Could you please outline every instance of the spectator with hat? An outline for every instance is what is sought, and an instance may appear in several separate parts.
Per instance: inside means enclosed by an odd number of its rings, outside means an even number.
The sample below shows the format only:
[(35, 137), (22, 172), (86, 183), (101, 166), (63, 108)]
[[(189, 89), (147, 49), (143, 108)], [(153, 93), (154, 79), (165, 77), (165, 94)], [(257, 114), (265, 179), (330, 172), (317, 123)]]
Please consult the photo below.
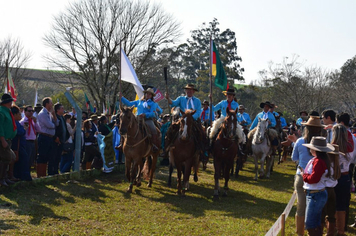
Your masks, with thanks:
[(38, 103), (37, 103), (34, 108), (34, 111), (33, 116), (37, 118), (37, 117), (39, 113), (42, 109), (42, 105)]
[(276, 123), (276, 121), (274, 115), (268, 110), (274, 106), (268, 101), (267, 101), (263, 103), (260, 103), (260, 108), (264, 109), (263, 110), (263, 111), (257, 114), (250, 128), (250, 130), (252, 130), (256, 127), (258, 123), (258, 119), (260, 118), (267, 119), (268, 117), (268, 124), (269, 122), (268, 128), (273, 127), (275, 127)]
[[(209, 101), (205, 100), (204, 100), (202, 104), (203, 106), (202, 112), (200, 118), (202, 123), (205, 124), (206, 127), (210, 125), (211, 125), (210, 118), (210, 112)], [(214, 121), (214, 118), (215, 120), (214, 114), (212, 114), (212, 121)]]
[(48, 163), (50, 159), (54, 154), (54, 147), (55, 143), (54, 140), (54, 136), (56, 131), (56, 127), (59, 125), (59, 121), (57, 117), (53, 108), (53, 103), (51, 97), (47, 97), (42, 100), (43, 109), (39, 113), (37, 118), (39, 126), (41, 127), (41, 131), (38, 137), (38, 147), (37, 170), (37, 177), (41, 177), (46, 176), (46, 171)]
[(0, 105), (0, 143), (1, 141), (0, 150), (0, 186), (8, 186), (8, 183), (13, 183), (6, 178), (6, 173), (10, 162), (15, 161), (16, 157), (15, 153), (11, 150), (12, 140), (16, 135), (17, 133), (17, 127), (13, 115), (10, 110), (12, 103), (14, 100), (10, 95), (6, 93), (2, 95)]
[(94, 133), (97, 132), (99, 132), (98, 127), (99, 118), (97, 114), (92, 114), (90, 117), (90, 121), (92, 126), (91, 130), (92, 129)]
[(234, 100), (235, 96), (235, 92), (233, 88), (228, 88), (226, 92), (226, 100), (223, 100), (219, 103), (213, 107), (213, 111), (216, 112), (220, 110), (222, 115), (226, 117), (226, 109), (229, 108), (229, 110), (236, 110), (239, 106), (239, 104)]

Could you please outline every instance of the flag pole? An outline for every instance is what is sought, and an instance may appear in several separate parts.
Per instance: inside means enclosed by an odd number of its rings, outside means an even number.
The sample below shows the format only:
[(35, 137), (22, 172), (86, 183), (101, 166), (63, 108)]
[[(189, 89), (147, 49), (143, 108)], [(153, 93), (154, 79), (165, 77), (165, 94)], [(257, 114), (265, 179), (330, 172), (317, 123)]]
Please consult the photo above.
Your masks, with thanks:
[[(168, 93), (168, 74), (167, 67), (164, 67), (164, 72), (165, 84), (165, 88), (167, 95)], [(168, 105), (167, 109), (168, 107), (168, 111), (170, 114), (169, 107), (169, 101), (167, 100)]]
[[(122, 91), (121, 79), (122, 63), (122, 48), (121, 44), (122, 45), (120, 41), (120, 63), (119, 78), (119, 92), (121, 95)], [(121, 98), (119, 98), (119, 109), (121, 110), (122, 105), (121, 100)]]
[(8, 60), (6, 60), (6, 64), (5, 73), (6, 74), (5, 79), (4, 86), (5, 84), (4, 93), (8, 93), (8, 86), (7, 88), (8, 80)]
[(209, 57), (210, 69), (209, 73), (210, 81), (210, 94), (209, 98), (210, 102), (210, 110), (209, 114), (210, 126), (212, 125), (212, 120), (213, 110), (212, 105), (213, 107), (212, 101), (212, 97), (213, 93), (212, 88), (212, 65), (213, 61), (212, 56), (213, 58), (213, 53), (212, 46), (213, 48), (212, 42), (212, 38), (210, 34), (210, 49), (209, 47), (210, 53), (210, 59)]

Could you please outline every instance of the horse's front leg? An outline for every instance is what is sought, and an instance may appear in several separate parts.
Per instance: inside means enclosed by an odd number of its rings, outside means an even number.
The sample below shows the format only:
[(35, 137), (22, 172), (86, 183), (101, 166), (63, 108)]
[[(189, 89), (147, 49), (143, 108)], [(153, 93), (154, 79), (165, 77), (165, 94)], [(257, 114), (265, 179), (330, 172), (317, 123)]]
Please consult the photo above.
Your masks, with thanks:
[(173, 169), (173, 165), (170, 161), (169, 166), (169, 173), (168, 182), (168, 186), (171, 187), (171, 181)]
[(127, 173), (129, 182), (130, 184), (127, 190), (127, 193), (132, 193), (133, 185), (133, 183), (135, 179), (135, 163), (131, 160), (128, 162), (126, 162)]
[(228, 184), (229, 181), (230, 177), (229, 171), (230, 173), (230, 168), (234, 169), (233, 168), (234, 164), (234, 158), (230, 158), (232, 159), (228, 160), (227, 159), (228, 163), (226, 163), (224, 173), (225, 173), (224, 176), (225, 182), (224, 186), (224, 190), (223, 197), (226, 197), (227, 195), (228, 189), (229, 191)]
[(218, 157), (214, 156), (214, 171), (215, 169), (214, 176), (215, 183), (214, 190), (214, 194), (213, 196), (214, 200), (218, 200), (219, 198), (219, 190), (220, 192), (219, 180), (221, 173), (221, 162), (216, 158)]
[(257, 182), (258, 176), (258, 158), (257, 154), (253, 154), (255, 166), (255, 176), (254, 180), (256, 180)]
[(266, 159), (266, 154), (263, 153), (260, 160), (260, 165), (261, 163), (259, 178), (263, 178), (264, 176), (264, 163)]
[(177, 194), (180, 195), (182, 194), (182, 187), (181, 180), (182, 172), (182, 168), (181, 163), (177, 163), (179, 164), (176, 163), (177, 174)]
[(137, 166), (136, 171), (136, 186), (139, 187), (141, 186), (142, 176), (143, 163), (142, 158), (138, 158), (140, 159), (137, 161), (136, 168)]
[(184, 175), (183, 176), (183, 182), (182, 195), (185, 196), (185, 192), (188, 191), (189, 187), (189, 180), (191, 172), (192, 166), (193, 166), (191, 162), (192, 161), (187, 161), (189, 162), (186, 162)]
[(269, 178), (270, 178), (271, 170), (273, 163), (274, 156), (273, 155), (269, 155), (271, 156), (267, 157), (266, 170), (266, 177)]

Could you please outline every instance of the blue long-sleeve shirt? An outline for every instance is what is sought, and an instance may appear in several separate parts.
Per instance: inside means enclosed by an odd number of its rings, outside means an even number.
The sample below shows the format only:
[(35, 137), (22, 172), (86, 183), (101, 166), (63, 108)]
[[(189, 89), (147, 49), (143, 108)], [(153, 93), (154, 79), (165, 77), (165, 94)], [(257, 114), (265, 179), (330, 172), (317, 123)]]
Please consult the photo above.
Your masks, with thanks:
[[(210, 107), (208, 107), (207, 110), (206, 109), (204, 114), (204, 109), (202, 109), (201, 115), (200, 117), (202, 122), (207, 121), (205, 120), (210, 120)], [(215, 117), (213, 113), (212, 115), (212, 121), (216, 120), (215, 119)]]
[[(256, 116), (250, 128), (250, 130), (254, 129), (257, 126), (258, 122), (258, 118), (262, 118), (261, 119), (265, 116), (266, 113), (263, 111), (256, 115)], [(275, 127), (276, 123), (275, 117), (274, 116), (271, 112), (267, 112), (267, 116), (269, 120), (270, 122), (271, 120), (271, 124), (267, 126), (269, 127), (267, 128), (274, 127)]]
[(201, 100), (193, 96), (191, 101), (188, 100), (190, 99), (186, 96), (181, 96), (176, 99), (177, 100), (172, 100), (171, 108), (172, 107), (179, 107), (181, 111), (185, 112), (186, 109), (189, 109), (196, 110), (195, 114), (193, 116), (194, 120), (196, 120), (200, 117), (201, 113)]
[(37, 119), (37, 121), (41, 129), (41, 132), (47, 134), (54, 136), (56, 127), (57, 126), (59, 125), (59, 120), (54, 121), (51, 113), (44, 107), (39, 113)]
[(284, 117), (280, 117), (281, 125), (282, 129), (283, 128), (287, 126), (287, 123)]
[[(228, 106), (228, 101), (226, 100), (224, 100), (222, 101), (213, 107), (213, 111), (215, 112), (219, 110), (221, 110), (221, 114), (226, 117), (226, 109)], [(239, 106), (239, 105), (236, 101), (232, 100), (231, 104), (231, 108), (232, 110), (236, 110)]]
[[(303, 146), (302, 144), (306, 143), (305, 142), (304, 138), (302, 137), (296, 141), (294, 146), (293, 149), (292, 155), (291, 157), (293, 161), (298, 161), (300, 166), (301, 166), (304, 170), (306, 166), (310, 159), (314, 158), (313, 157), (310, 153), (307, 147)], [(298, 167), (297, 170), (296, 174), (301, 174), (301, 173)]]
[(252, 122), (250, 118), (249, 114), (248, 114), (244, 112), (243, 114), (239, 113), (238, 114), (237, 118), (239, 123), (243, 122), (244, 120), (246, 123), (240, 125), (246, 126), (250, 125)]
[(133, 106), (137, 107), (137, 115), (145, 114), (145, 117), (148, 118), (155, 118), (156, 116), (157, 108), (159, 108), (160, 109), (157, 103), (156, 103), (150, 99), (148, 100), (144, 100), (128, 101), (126, 98), (122, 97), (121, 100), (124, 105), (129, 106)]

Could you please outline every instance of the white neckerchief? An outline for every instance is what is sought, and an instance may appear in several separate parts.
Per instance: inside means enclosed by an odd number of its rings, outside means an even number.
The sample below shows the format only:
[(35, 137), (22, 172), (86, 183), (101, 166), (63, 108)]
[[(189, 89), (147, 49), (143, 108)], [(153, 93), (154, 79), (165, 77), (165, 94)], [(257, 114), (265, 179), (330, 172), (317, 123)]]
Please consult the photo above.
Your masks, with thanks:
[(149, 99), (150, 100), (145, 100), (143, 104), (143, 107), (146, 108), (148, 107), (148, 103), (147, 102), (151, 100)]
[(186, 109), (189, 109), (189, 101), (191, 105), (191, 109), (195, 110), (193, 109), (195, 109), (193, 101), (193, 97), (186, 97), (188, 98), (186, 106)]
[(268, 118), (268, 112), (263, 112), (263, 117), (261, 118), (266, 119)]
[(240, 112), (240, 114), (243, 120), (243, 121), (247, 122), (246, 121), (243, 115), (244, 113), (241, 114)]

